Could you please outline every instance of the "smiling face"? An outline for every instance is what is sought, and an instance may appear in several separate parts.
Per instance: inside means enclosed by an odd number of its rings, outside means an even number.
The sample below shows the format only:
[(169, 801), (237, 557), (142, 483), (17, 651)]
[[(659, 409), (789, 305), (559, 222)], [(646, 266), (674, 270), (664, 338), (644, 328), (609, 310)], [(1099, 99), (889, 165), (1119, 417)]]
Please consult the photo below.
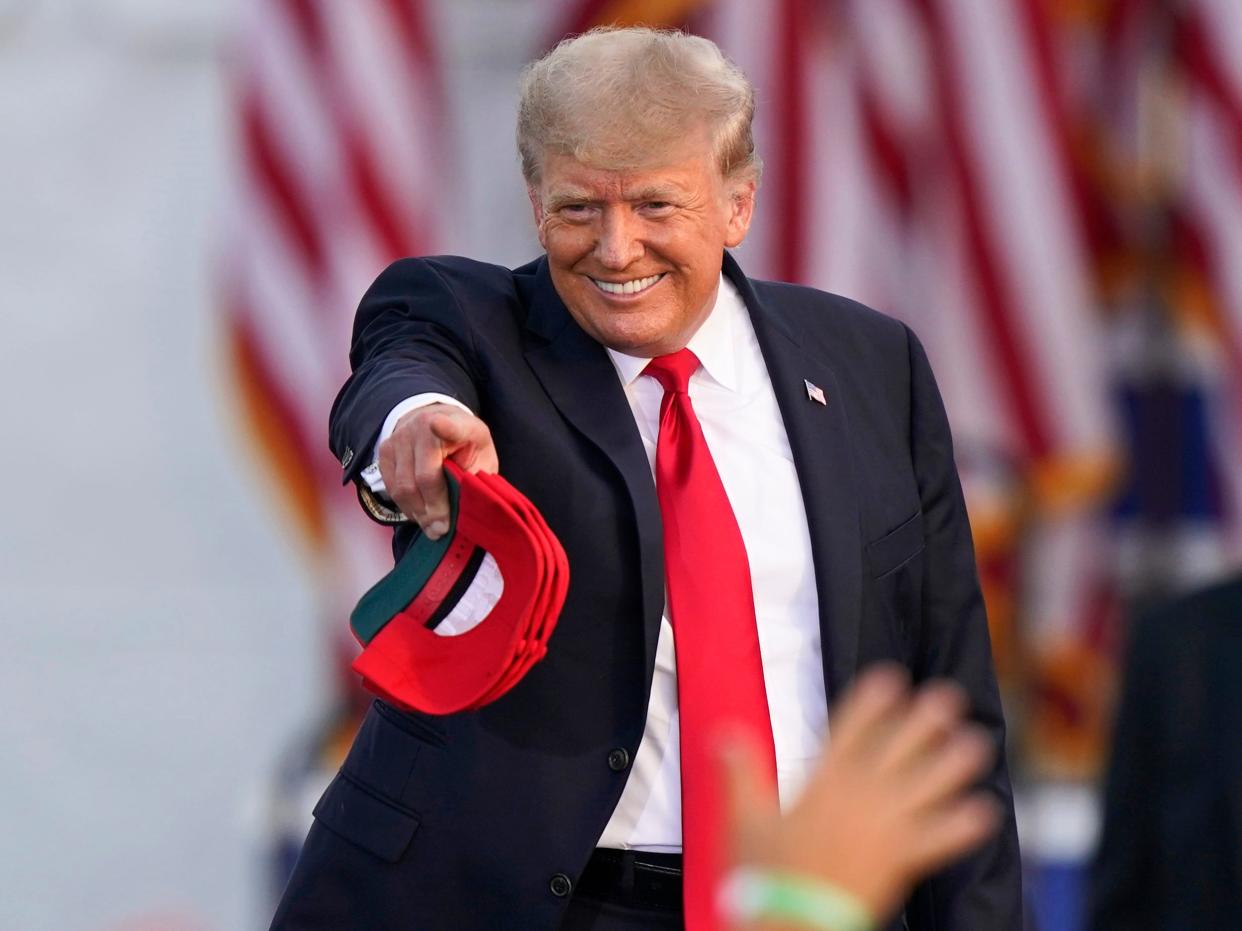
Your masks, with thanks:
[(541, 243), (547, 253), (553, 284), (575, 321), (602, 345), (633, 356), (654, 357), (682, 349), (714, 306), (724, 249), (742, 243), (754, 208), (754, 181), (724, 179), (707, 145), (688, 146), (665, 166), (650, 169), (612, 170), (590, 167), (563, 153), (546, 152), (540, 166), (539, 182), (529, 190)]

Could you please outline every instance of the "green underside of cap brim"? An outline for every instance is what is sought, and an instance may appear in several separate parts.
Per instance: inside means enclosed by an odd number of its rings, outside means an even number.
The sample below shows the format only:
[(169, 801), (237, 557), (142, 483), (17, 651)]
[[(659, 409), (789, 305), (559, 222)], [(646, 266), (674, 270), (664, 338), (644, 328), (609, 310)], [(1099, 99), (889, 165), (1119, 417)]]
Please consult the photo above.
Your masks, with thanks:
[(458, 481), (446, 470), (444, 474), (448, 491), (450, 511), (450, 530), (439, 539), (433, 541), (420, 532), (395, 567), (361, 597), (350, 618), (351, 629), (360, 642), (366, 644), (396, 615), (410, 604), (426, 584), (452, 543), (456, 529), (460, 492)]

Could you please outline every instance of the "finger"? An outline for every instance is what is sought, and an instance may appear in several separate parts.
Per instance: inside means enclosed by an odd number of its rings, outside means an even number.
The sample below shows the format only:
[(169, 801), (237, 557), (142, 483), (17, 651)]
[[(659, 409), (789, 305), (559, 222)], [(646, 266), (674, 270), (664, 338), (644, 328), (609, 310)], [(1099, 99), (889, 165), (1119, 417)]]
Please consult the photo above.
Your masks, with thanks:
[(959, 730), (925, 760), (925, 764), (911, 775), (907, 798), (912, 810), (930, 809), (943, 805), (959, 795), (984, 774), (996, 757), (996, 746), (983, 728), (971, 726)]
[(391, 436), (390, 437), (379, 445), (377, 461), (380, 473), (389, 497), (393, 497), (394, 490), (396, 485), (396, 460), (395, 456), (396, 446)]
[(490, 433), (483, 421), (471, 415), (454, 411), (435, 415), (429, 421), (430, 430), (440, 439), (446, 455), (468, 471), (478, 471), (485, 451), (489, 452), (491, 458), (496, 457)]
[(448, 531), (450, 514), (447, 486), (443, 470), (444, 450), (440, 440), (429, 428), (418, 431), (414, 450), (413, 479), (421, 507), (421, 518), (419, 522), (426, 536), (431, 539), (438, 539)]
[(499, 471), (498, 458), (490, 432), (485, 422), (478, 418), (462, 412), (452, 411), (437, 415), (428, 422), (434, 434), (440, 438), (447, 457), (469, 472), (486, 472), (495, 473)]
[(760, 761), (753, 743), (741, 735), (733, 734), (722, 739), (716, 749), (718, 772), (725, 803), (725, 823), (730, 852), (735, 862), (753, 862), (763, 858), (766, 852), (766, 836), (779, 817), (779, 806), (774, 789), (763, 777)]
[(836, 755), (846, 756), (868, 752), (878, 739), (887, 732), (906, 704), (909, 691), (908, 677), (904, 670), (889, 663), (871, 667), (861, 674), (837, 706), (831, 717), (830, 727), (831, 745)]
[(941, 746), (959, 724), (967, 709), (967, 701), (960, 687), (950, 682), (940, 681), (926, 684), (920, 688), (911, 701), (908, 713), (889, 735), (876, 759), (877, 769), (894, 773), (907, 772), (920, 764), (925, 756)]
[(478, 419), (457, 411), (435, 413), (428, 417), (427, 424), (432, 433), (441, 441), (444, 446), (452, 448), (469, 442), (473, 432), (473, 422)]
[(958, 800), (933, 817), (922, 822), (916, 836), (912, 837), (907, 846), (911, 875), (920, 877), (943, 867), (963, 856), (995, 834), (1002, 823), (1000, 806), (995, 799), (981, 793), (976, 793)]
[(417, 491), (414, 479), (414, 456), (408, 433), (396, 433), (380, 447), (380, 469), (387, 493), (403, 514), (421, 524), (422, 500)]
[(470, 471), (495, 474), (499, 472), (498, 456), (489, 433), (485, 444), (476, 448), (472, 462), (468, 467)]

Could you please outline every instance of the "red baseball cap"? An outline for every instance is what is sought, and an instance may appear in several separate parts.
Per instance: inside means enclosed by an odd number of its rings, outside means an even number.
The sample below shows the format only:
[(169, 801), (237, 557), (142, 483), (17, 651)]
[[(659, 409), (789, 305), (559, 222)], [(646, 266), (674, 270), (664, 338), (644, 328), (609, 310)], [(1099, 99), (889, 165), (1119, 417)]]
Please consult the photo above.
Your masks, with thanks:
[(444, 465), (450, 505), (450, 530), (436, 541), (419, 534), (395, 568), (362, 597), (351, 616), (351, 630), (364, 648), (351, 667), (363, 677), (366, 687), (398, 707), (441, 715), (478, 708), (505, 695), (545, 654), (568, 588), (568, 564), (562, 547), (533, 504), (498, 474), (468, 473), (450, 461)]

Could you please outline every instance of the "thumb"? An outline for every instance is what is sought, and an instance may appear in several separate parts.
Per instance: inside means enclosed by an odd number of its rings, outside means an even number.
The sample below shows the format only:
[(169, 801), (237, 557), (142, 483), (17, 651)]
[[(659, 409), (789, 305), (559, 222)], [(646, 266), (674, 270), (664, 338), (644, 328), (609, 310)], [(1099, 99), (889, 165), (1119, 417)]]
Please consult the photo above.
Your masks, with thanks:
[(429, 420), (428, 425), (432, 433), (442, 442), (450, 445), (463, 443), (469, 439), (470, 431), (470, 423), (466, 418), (445, 414), (438, 414)]

